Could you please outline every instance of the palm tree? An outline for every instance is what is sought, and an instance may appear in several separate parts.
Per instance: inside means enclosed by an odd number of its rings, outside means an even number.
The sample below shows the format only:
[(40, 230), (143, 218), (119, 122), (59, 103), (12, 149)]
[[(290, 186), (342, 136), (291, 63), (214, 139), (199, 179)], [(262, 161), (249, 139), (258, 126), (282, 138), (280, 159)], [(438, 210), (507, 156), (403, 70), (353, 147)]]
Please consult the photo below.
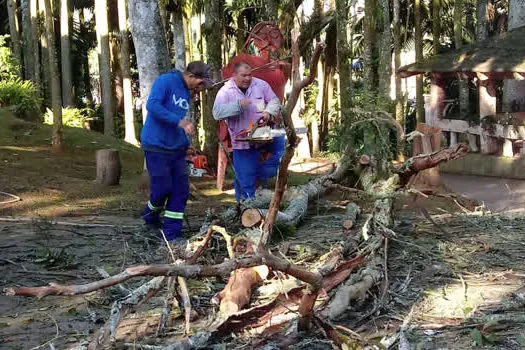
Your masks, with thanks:
[(51, 88), (53, 117), (53, 126), (52, 145), (56, 150), (60, 151), (62, 147), (62, 112), (61, 89), (59, 71), (54, 32), (53, 18), (53, 14), (50, 0), (44, 0), (46, 16), (45, 17), (45, 24), (47, 36), (47, 40), (49, 47), (49, 67), (51, 79)]
[(69, 29), (70, 25), (70, 7), (69, 0), (60, 0), (60, 23), (61, 45), (61, 61), (62, 95), (62, 102), (64, 106), (73, 106), (73, 96), (72, 71), (71, 46)]
[[(16, 0), (7, 0), (8, 17), (9, 23), (10, 33), (13, 50), (14, 55), (20, 64), (22, 64), (22, 56), (20, 43), (19, 30), (17, 10), (17, 4)], [(22, 72), (19, 73), (22, 74)]]
[(107, 0), (95, 0), (95, 14), (97, 38), (98, 42), (99, 66), (99, 72), (102, 94), (102, 103), (104, 118), (104, 134), (110, 136), (114, 136), (114, 125), (113, 116), (114, 112), (112, 91), (109, 39), (109, 35), (107, 7)]

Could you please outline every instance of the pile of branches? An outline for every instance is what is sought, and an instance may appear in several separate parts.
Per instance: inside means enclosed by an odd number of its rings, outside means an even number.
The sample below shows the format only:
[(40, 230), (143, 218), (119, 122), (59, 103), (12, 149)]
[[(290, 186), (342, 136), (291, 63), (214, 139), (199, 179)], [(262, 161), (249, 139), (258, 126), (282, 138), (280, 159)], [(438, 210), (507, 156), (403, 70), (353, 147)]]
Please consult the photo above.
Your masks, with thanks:
[[(203, 348), (224, 336), (249, 330), (260, 333), (262, 341), (254, 345), (274, 342), (282, 346), (300, 342), (300, 332), (315, 330), (337, 346), (352, 345), (354, 349), (365, 345), (358, 335), (334, 327), (330, 322), (340, 317), (355, 300), (363, 299), (371, 289), (381, 285), (382, 299), (388, 291), (387, 257), (388, 240), (392, 233), (392, 209), (395, 192), (400, 190), (414, 174), (447, 160), (464, 156), (469, 148), (465, 144), (431, 154), (411, 158), (392, 175), (384, 179), (379, 178), (373, 159), (363, 157), (357, 162), (344, 155), (333, 172), (289, 191), (286, 210), (280, 211), (287, 183), (288, 167), (299, 142), (291, 117), (291, 113), (303, 88), (312, 82), (323, 46), (318, 44), (314, 53), (310, 75), (294, 84), (291, 94), (282, 112), (288, 143), (280, 165), (274, 192), (270, 195), (262, 195), (244, 203), (240, 211), (231, 209), (220, 215), (218, 220), (203, 225), (203, 237), (192, 253), (180, 260), (170, 251), (172, 263), (129, 267), (119, 274), (83, 285), (62, 285), (54, 283), (41, 287), (7, 288), (7, 294), (42, 298), (51, 295), (79, 295), (110, 287), (139, 276), (154, 276), (149, 281), (114, 303), (109, 320), (92, 338), (84, 348), (92, 349), (101, 348), (115, 342), (119, 324), (124, 317), (168, 285), (157, 333), (164, 329), (177, 293), (184, 308), (186, 333), (190, 334), (190, 323), (198, 316), (192, 308), (186, 280), (213, 277), (228, 279), (226, 286), (218, 296), (219, 312), (209, 327), (166, 348)], [(364, 215), (356, 204), (349, 204), (342, 226), (345, 234), (341, 243), (319, 259), (314, 269), (308, 269), (290, 262), (282, 252), (268, 248), (275, 225), (297, 226), (306, 215), (309, 201), (317, 198), (327, 190), (338, 186), (346, 190), (368, 192), (374, 199), (374, 210)], [(297, 284), (273, 296), (270, 301), (248, 309), (253, 289), (270, 276), (294, 278)], [(214, 233), (220, 234), (226, 242), (229, 257), (216, 264), (199, 263), (199, 259), (208, 247)], [(344, 188), (338, 184), (351, 171), (360, 175), (363, 185), (361, 190)], [(243, 225), (242, 235), (230, 236), (224, 227), (232, 220)], [(360, 214), (363, 224), (356, 225)], [(279, 338), (283, 331), (288, 335), (284, 338)]]

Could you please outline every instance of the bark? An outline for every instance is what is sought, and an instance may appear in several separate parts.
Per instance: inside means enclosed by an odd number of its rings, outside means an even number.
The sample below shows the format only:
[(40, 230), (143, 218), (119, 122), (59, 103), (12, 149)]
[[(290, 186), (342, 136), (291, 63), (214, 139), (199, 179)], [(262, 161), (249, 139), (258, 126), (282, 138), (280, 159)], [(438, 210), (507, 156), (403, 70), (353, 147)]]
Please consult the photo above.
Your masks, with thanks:
[(392, 44), (392, 36), (390, 28), (390, 11), (389, 0), (379, 0), (379, 4), (381, 9), (381, 20), (382, 28), (380, 28), (380, 41), (379, 56), (378, 77), (379, 97), (388, 101), (390, 100), (390, 92), (392, 69), (392, 52), (391, 48)]
[[(17, 16), (18, 11), (17, 4), (16, 0), (7, 0), (7, 5), (9, 25), (11, 39), (12, 43), (13, 53), (15, 57), (20, 65), (23, 63), (22, 58), (21, 46), (19, 33), (18, 14)], [(21, 76), (23, 71), (20, 71)]]
[(154, 0), (129, 0), (128, 6), (130, 26), (136, 53), (140, 84), (140, 92), (142, 107), (143, 120), (145, 121), (146, 115), (146, 103), (154, 80), (160, 75), (168, 71), (170, 66), (169, 55), (167, 51), (159, 13), (158, 2)]
[[(118, 35), (110, 37), (110, 62), (112, 78), (113, 96), (114, 112), (116, 117), (119, 112), (124, 112), (124, 100), (123, 79), (121, 65), (121, 48), (119, 48), (118, 37), (121, 35), (117, 34)], [(118, 33), (118, 27), (114, 29)], [(119, 9), (116, 8), (113, 10), (117, 11)]]
[(336, 8), (337, 45), (337, 67), (339, 74), (339, 92), (341, 115), (341, 120), (344, 121), (352, 104), (351, 98), (352, 80), (352, 73), (350, 59), (350, 52), (347, 35), (348, 19), (348, 0), (336, 0), (335, 4)]
[(20, 9), (22, 21), (21, 30), (22, 28), (23, 64), (24, 76), (26, 80), (34, 80), (34, 65), (33, 60), (34, 40), (37, 39), (32, 37), (31, 26), (30, 8), (29, 1), (31, 0), (20, 0)]
[(71, 46), (69, 30), (70, 24), (70, 7), (69, 0), (60, 0), (60, 24), (61, 46), (61, 68), (62, 90), (62, 102), (64, 106), (74, 106), (73, 97), (72, 63), (71, 50)]
[(278, 8), (279, 0), (266, 0), (264, 1), (266, 8), (266, 16), (268, 20), (269, 21), (274, 23), (277, 21), (278, 17)]
[(118, 151), (110, 149), (103, 149), (96, 152), (96, 183), (108, 186), (114, 185), (118, 185), (120, 180), (121, 172), (121, 164), (119, 155)]
[[(504, 80), (503, 97), (503, 110), (507, 112), (515, 112), (519, 111), (525, 103), (525, 81), (509, 80)], [(525, 2), (521, 0), (509, 0), (508, 31), (525, 25)]]
[[(89, 59), (88, 54), (90, 53), (86, 49), (82, 54), (82, 65), (83, 67), (82, 72), (82, 76), (84, 87), (84, 92), (89, 105), (93, 105), (93, 98), (91, 90), (91, 77), (89, 71)], [(84, 26), (85, 24), (84, 10), (80, 9), (79, 12), (79, 21), (81, 26)]]
[(346, 231), (352, 229), (357, 221), (357, 218), (361, 211), (359, 207), (354, 202), (353, 204), (352, 202), (347, 205), (346, 209), (345, 216), (343, 223), (343, 229)]
[[(45, 28), (40, 34), (40, 42), (42, 50), (42, 95), (44, 99), (44, 104), (48, 105), (52, 104), (51, 99), (51, 78), (50, 69), (49, 50), (48, 45), (47, 34)], [(38, 6), (42, 13), (44, 19), (48, 16), (45, 8), (45, 0), (38, 0)]]
[(488, 38), (487, 18), (487, 8), (489, 0), (477, 0), (476, 5), (476, 15), (477, 19), (476, 22), (476, 41), (482, 41)]
[[(461, 49), (462, 45), (462, 20), (464, 8), (463, 0), (455, 0), (454, 9), (454, 34), (455, 46), (457, 50)], [(461, 119), (465, 119), (469, 113), (469, 83), (467, 79), (459, 79), (459, 94), (460, 116)]]
[[(393, 5), (393, 19), (394, 59), (394, 69), (395, 73), (397, 72), (401, 65), (401, 51), (402, 47), (401, 38), (400, 6), (400, 0), (394, 0)], [(400, 75), (395, 74), (395, 95), (396, 101), (395, 117), (398, 122), (402, 125), (404, 125), (404, 108), (402, 88), (402, 81)]]
[(95, 0), (95, 17), (98, 46), (99, 64), (99, 75), (101, 88), (103, 113), (104, 117), (104, 134), (110, 136), (114, 136), (114, 122), (113, 118), (114, 110), (114, 102), (112, 94), (111, 69), (110, 57), (109, 36), (108, 19), (107, 0)]
[(401, 185), (407, 184), (411, 177), (421, 171), (432, 168), (440, 164), (440, 163), (464, 157), (468, 154), (468, 146), (464, 144), (458, 144), (457, 146), (442, 149), (433, 153), (420, 155), (408, 159), (397, 171), (400, 177), (400, 181)]
[(132, 90), (131, 81), (130, 62), (129, 35), (127, 21), (128, 16), (127, 15), (126, 0), (118, 0), (118, 7), (119, 27), (121, 43), (120, 42), (121, 54), (121, 64), (123, 83), (124, 110), (125, 132), (124, 141), (133, 144), (137, 144), (137, 140), (135, 130), (133, 106)]
[(175, 61), (175, 68), (181, 71), (184, 71), (186, 67), (185, 36), (184, 26), (183, 19), (183, 10), (180, 5), (180, 1), (177, 1), (178, 7), (171, 14), (171, 24), (173, 36), (173, 41)]
[[(417, 62), (421, 62), (423, 59), (423, 37), (421, 15), (421, 0), (415, 0), (414, 13), (415, 42), (416, 60)], [(423, 77), (421, 74), (416, 76), (416, 116), (417, 122), (424, 123), (425, 121), (424, 99), (423, 94)]]
[(37, 96), (42, 96), (41, 75), (40, 57), (39, 42), (38, 16), (38, 0), (30, 0), (31, 31), (31, 35), (33, 39), (34, 45), (33, 55), (34, 73), (34, 81), (37, 91)]
[(245, 43), (246, 39), (245, 26), (246, 28), (245, 21), (245, 15), (244, 11), (239, 11), (239, 12), (236, 19), (237, 24), (236, 39), (236, 52), (239, 53), (243, 50)]
[(364, 50), (363, 54), (364, 68), (364, 75), (363, 80), (365, 91), (370, 93), (376, 90), (377, 86), (374, 59), (375, 54), (374, 53), (376, 36), (375, 19), (374, 12), (376, 8), (376, 0), (365, 0), (365, 4), (364, 31)]
[(50, 0), (44, 0), (46, 13), (45, 22), (47, 37), (47, 41), (49, 45), (49, 68), (51, 79), (51, 91), (53, 115), (53, 123), (52, 146), (58, 151), (60, 151), (62, 146), (62, 112), (61, 89), (58, 62), (56, 50), (53, 21), (53, 14)]
[[(206, 55), (208, 59), (208, 64), (213, 75), (212, 79), (220, 80), (220, 71), (222, 67), (222, 29), (222, 16), (223, 0), (217, 0), (209, 2), (205, 10), (205, 16), (206, 20), (204, 26), (204, 34), (206, 42)], [(217, 162), (217, 156), (218, 144), (217, 133), (218, 123), (213, 117), (212, 110), (215, 97), (219, 88), (214, 88), (205, 91), (203, 94), (204, 98), (203, 102), (204, 104), (202, 118), (204, 134), (204, 145), (203, 150), (207, 157), (208, 163), (212, 168), (216, 166)]]
[(440, 50), (440, 36), (441, 32), (440, 23), (440, 16), (441, 0), (432, 0), (433, 7), (432, 8), (432, 23), (433, 45), (433, 49), (434, 55), (438, 54)]

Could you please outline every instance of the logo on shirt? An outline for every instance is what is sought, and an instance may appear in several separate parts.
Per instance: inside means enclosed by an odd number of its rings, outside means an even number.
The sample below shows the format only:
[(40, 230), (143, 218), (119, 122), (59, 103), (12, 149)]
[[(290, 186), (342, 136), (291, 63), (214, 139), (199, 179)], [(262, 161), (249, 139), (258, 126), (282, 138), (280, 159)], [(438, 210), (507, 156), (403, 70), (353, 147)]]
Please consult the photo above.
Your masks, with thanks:
[(177, 98), (174, 93), (172, 96), (172, 101), (174, 105), (179, 107), (185, 110), (187, 110), (189, 109), (189, 105), (187, 100), (183, 98)]

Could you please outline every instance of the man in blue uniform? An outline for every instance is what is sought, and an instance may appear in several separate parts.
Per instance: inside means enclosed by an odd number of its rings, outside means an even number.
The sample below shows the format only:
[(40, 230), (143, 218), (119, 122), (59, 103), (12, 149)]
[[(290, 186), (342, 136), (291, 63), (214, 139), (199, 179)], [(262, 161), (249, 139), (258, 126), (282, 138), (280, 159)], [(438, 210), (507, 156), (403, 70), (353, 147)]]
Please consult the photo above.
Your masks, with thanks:
[(141, 133), (141, 145), (145, 154), (146, 166), (150, 179), (150, 198), (142, 214), (142, 218), (148, 226), (160, 227), (159, 215), (164, 212), (162, 230), (168, 241), (173, 241), (178, 244), (185, 244), (185, 240), (181, 235), (185, 208), (189, 193), (189, 178), (185, 157), (186, 151), (190, 143), (187, 135), (193, 134), (194, 128), (192, 123), (184, 119), (189, 109), (192, 96), (212, 85), (209, 75), (209, 67), (202, 62), (196, 61), (189, 63), (184, 72), (173, 70), (159, 76), (153, 84), (147, 103), (147, 118)]

